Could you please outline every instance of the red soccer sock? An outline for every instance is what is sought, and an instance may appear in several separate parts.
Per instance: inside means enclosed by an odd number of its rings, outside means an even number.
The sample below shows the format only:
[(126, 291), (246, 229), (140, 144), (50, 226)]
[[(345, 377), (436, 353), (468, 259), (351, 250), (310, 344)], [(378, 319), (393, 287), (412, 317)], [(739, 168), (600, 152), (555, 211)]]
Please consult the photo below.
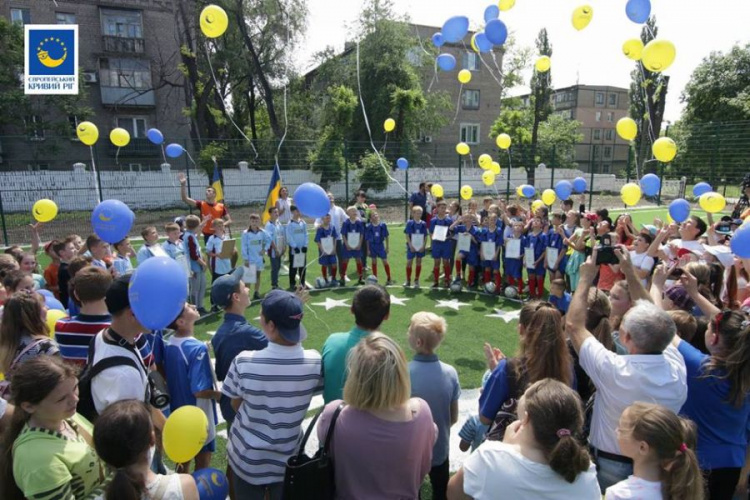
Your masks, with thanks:
[(445, 279), (446, 283), (450, 283), (451, 279), (451, 269), (450, 262), (445, 262), (444, 265), (444, 269)]
[(485, 284), (490, 282), (491, 278), (491, 269), (487, 268), (484, 271), (483, 276), (483, 280)]
[(460, 279), (462, 275), (462, 262), (461, 260), (457, 260), (455, 261), (456, 277)]
[(519, 278), (518, 281), (518, 288), (519, 294), (523, 291), (524, 287), (524, 283), (522, 278)]
[(475, 268), (472, 267), (469, 271), (469, 275), (468, 279), (467, 286), (472, 286), (475, 280), (476, 276), (476, 272)]
[(361, 280), (363, 276), (363, 266), (361, 261), (359, 259), (356, 263), (356, 264), (358, 275), (360, 279)]
[(374, 275), (376, 278), (378, 275), (378, 273), (377, 260), (373, 260), (372, 265), (373, 276)]
[(416, 265), (415, 280), (419, 280), (421, 273), (422, 268), (421, 264)]
[(537, 285), (538, 297), (541, 298), (545, 292), (544, 287), (544, 282), (545, 278), (544, 275), (538, 275), (537, 278)]
[(390, 265), (386, 263), (385, 262), (384, 267), (386, 272), (387, 280), (390, 281), (391, 281), (391, 274)]
[[(411, 264), (407, 264), (406, 269), (406, 273), (407, 281), (410, 282), (411, 280), (412, 270), (412, 266)], [(417, 273), (417, 278), (418, 280), (419, 271)], [(419, 269), (420, 269), (420, 267), (416, 268)]]
[(434, 279), (435, 283), (439, 283), (439, 274), (440, 276), (439, 267), (439, 263), (435, 262), (437, 263), (434, 265), (433, 271)]
[(321, 266), (321, 270), (323, 278), (326, 280), (328, 279), (327, 267), (325, 266)]
[(495, 271), (495, 280), (496, 292), (499, 294), (501, 291), (501, 285), (502, 279), (501, 275), (499, 271)]
[(332, 266), (331, 267), (331, 274), (332, 280), (336, 280), (337, 269), (335, 265), (334, 265)]
[(529, 296), (533, 299), (536, 295), (536, 279), (535, 275), (529, 275), (528, 279), (529, 289)]
[(345, 279), (345, 278), (347, 271), (348, 264), (348, 260), (343, 260), (345, 261), (342, 261), (340, 268), (341, 279)]

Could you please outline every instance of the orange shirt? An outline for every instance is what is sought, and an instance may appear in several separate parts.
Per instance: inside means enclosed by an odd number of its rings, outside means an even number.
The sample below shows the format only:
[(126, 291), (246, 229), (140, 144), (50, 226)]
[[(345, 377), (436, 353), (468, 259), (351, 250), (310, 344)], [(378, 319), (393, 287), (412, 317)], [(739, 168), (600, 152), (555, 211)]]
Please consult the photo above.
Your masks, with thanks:
[(225, 204), (219, 203), (210, 204), (204, 201), (198, 200), (196, 202), (196, 206), (200, 211), (201, 215), (201, 219), (207, 215), (211, 215), (211, 219), (205, 225), (202, 230), (204, 235), (211, 235), (214, 233), (212, 225), (212, 220), (222, 218), (228, 214), (224, 205)]
[(44, 278), (49, 289), (51, 287), (57, 289), (53, 291), (55, 297), (59, 299), (58, 282), (58, 277), (59, 263), (51, 262), (44, 271)]

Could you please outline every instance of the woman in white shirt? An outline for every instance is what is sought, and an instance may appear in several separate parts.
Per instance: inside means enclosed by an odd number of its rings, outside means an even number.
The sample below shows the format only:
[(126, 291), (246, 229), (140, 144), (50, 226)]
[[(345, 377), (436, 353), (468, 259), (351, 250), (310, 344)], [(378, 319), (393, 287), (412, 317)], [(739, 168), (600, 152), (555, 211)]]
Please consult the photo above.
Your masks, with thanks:
[(587, 450), (578, 439), (583, 423), (583, 409), (579, 396), (567, 385), (552, 379), (544, 379), (530, 386), (518, 404), (519, 419), (507, 427), (503, 441), (487, 441), (474, 452), (449, 482), (448, 496), (449, 500), (474, 499), (478, 500), (504, 498), (517, 500), (573, 498), (585, 500), (599, 500), (601, 496), (594, 467)]

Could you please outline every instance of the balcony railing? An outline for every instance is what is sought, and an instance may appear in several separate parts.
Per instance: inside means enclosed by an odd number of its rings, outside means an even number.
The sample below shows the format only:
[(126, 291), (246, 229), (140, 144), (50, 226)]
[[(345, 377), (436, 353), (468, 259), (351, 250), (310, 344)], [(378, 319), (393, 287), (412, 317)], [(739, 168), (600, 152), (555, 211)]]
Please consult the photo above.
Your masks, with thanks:
[(137, 107), (151, 107), (155, 106), (155, 92), (152, 90), (142, 90), (120, 87), (112, 87), (100, 85), (102, 105), (109, 105), (128, 106)]
[(143, 54), (145, 51), (145, 39), (141, 38), (131, 38), (112, 36), (103, 36), (103, 46), (105, 52)]

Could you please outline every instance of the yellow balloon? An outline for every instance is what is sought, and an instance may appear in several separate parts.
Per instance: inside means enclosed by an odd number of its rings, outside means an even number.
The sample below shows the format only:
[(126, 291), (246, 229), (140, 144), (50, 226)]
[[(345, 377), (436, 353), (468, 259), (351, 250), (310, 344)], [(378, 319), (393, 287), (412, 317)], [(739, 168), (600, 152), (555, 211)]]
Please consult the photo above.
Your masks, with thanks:
[(456, 152), (460, 155), (467, 155), (470, 153), (470, 149), (469, 145), (464, 142), (461, 142), (456, 145)]
[(472, 35), (470, 42), (470, 44), (472, 48), (475, 52), (479, 53), (480, 51), (477, 45), (476, 44), (476, 38), (478, 33), (476, 33)]
[(511, 139), (509, 135), (504, 133), (502, 133), (497, 136), (496, 141), (497, 146), (501, 149), (506, 150), (511, 146)]
[(490, 155), (485, 153), (485, 154), (480, 155), (478, 159), (478, 163), (481, 169), (485, 170), (489, 170), (491, 168), (492, 164), (492, 158)]
[(443, 187), (439, 184), (433, 184), (431, 189), (431, 193), (434, 197), (439, 198), (443, 197), (444, 193), (444, 191)]
[(76, 133), (79, 140), (84, 144), (88, 146), (93, 146), (97, 142), (99, 135), (98, 129), (96, 125), (87, 121), (79, 123), (76, 129)]
[(485, 171), (482, 175), (482, 180), (485, 186), (492, 186), (495, 182), (495, 174), (491, 171), (487, 170), (489, 171)]
[(584, 5), (575, 9), (572, 16), (572, 23), (575, 29), (580, 31), (587, 27), (591, 21), (593, 16), (593, 8), (589, 5)]
[(623, 139), (628, 141), (632, 141), (636, 138), (638, 130), (637, 124), (632, 118), (624, 117), (617, 121), (616, 130), (619, 136)]
[(390, 118), (389, 118), (385, 120), (384, 124), (384, 128), (385, 132), (391, 132), (395, 129), (396, 123), (394, 119)]
[(228, 17), (224, 9), (216, 5), (207, 5), (202, 11), (200, 15), (200, 27), (205, 36), (209, 38), (217, 38), (224, 34), (228, 26)]
[(122, 128), (114, 128), (110, 133), (110, 140), (115, 146), (120, 147), (124, 147), (128, 145), (130, 141), (130, 135), (128, 131)]
[(677, 153), (677, 147), (675, 142), (670, 137), (661, 137), (655, 141), (652, 147), (652, 151), (656, 159), (665, 163), (672, 161)]
[(172, 412), (164, 425), (162, 438), (165, 451), (168, 457), (175, 463), (184, 463), (193, 459), (205, 444), (208, 434), (208, 421), (204, 412), (197, 406), (183, 406)]
[(532, 212), (536, 212), (539, 209), (545, 206), (545, 203), (541, 200), (535, 200), (532, 204), (531, 206)]
[(492, 162), (491, 167), (489, 170), (490, 171), (494, 174), (496, 175), (500, 175), (501, 171), (501, 168), (499, 163), (497, 162)]
[(516, 0), (500, 0), (498, 6), (501, 11), (507, 11), (514, 7), (516, 2)]
[(621, 189), (621, 196), (622, 200), (625, 204), (629, 206), (633, 206), (637, 204), (640, 200), (642, 196), (642, 192), (640, 186), (635, 183), (629, 183), (624, 185)]
[(676, 56), (676, 48), (672, 42), (665, 40), (653, 40), (644, 47), (642, 54), (642, 62), (645, 68), (653, 72), (660, 72), (664, 71), (670, 67), (674, 61)]
[(465, 84), (469, 83), (471, 81), (472, 77), (471, 71), (467, 69), (462, 69), (458, 74), (458, 79), (460, 83)]
[(541, 56), (536, 60), (535, 67), (537, 72), (544, 73), (550, 70), (551, 66), (551, 59), (547, 56)]
[(38, 222), (42, 222), (44, 223), (52, 221), (56, 216), (58, 212), (58, 207), (54, 201), (47, 199), (41, 199), (34, 203), (32, 210), (32, 215)]
[(708, 213), (712, 213), (712, 214), (720, 212), (724, 209), (726, 205), (726, 201), (723, 195), (719, 193), (715, 192), (707, 192), (702, 195), (699, 199), (699, 203), (702, 209)]
[(46, 324), (49, 330), (50, 336), (52, 338), (54, 338), (55, 326), (56, 322), (61, 319), (68, 317), (67, 312), (55, 309), (51, 309), (47, 311), (46, 318)]
[(630, 39), (625, 42), (622, 47), (622, 50), (625, 56), (632, 60), (637, 61), (641, 59), (644, 47), (643, 43), (640, 39), (634, 38), (636, 39)]
[(473, 195), (473, 190), (471, 186), (469, 185), (465, 185), (461, 187), (460, 191), (460, 195), (462, 199), (467, 200), (467, 201), (471, 199)]
[(521, 185), (517, 187), (516, 192), (517, 196), (521, 198), (525, 197), (524, 196), (522, 191), (523, 187), (523, 185)]
[(557, 198), (555, 191), (551, 189), (547, 189), (543, 191), (542, 196), (542, 200), (545, 205), (550, 206), (554, 204)]

